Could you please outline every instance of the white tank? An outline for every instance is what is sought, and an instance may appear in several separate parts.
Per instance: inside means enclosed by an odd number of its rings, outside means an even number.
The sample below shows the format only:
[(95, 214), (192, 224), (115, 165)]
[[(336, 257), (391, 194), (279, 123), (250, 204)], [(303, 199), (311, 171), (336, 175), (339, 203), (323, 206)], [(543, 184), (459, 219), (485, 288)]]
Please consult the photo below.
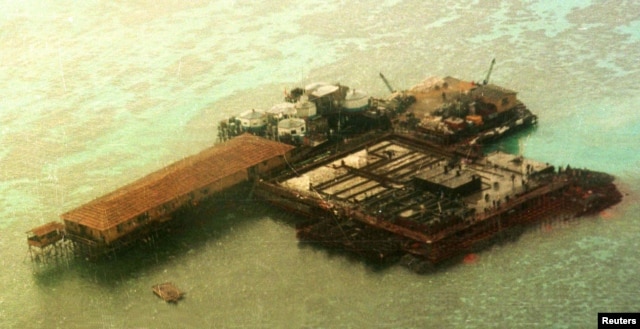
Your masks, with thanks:
[(267, 122), (266, 117), (266, 113), (261, 110), (254, 109), (243, 112), (239, 115), (239, 119), (243, 128), (250, 131), (257, 130), (261, 129), (265, 127)]
[(278, 136), (290, 135), (294, 137), (300, 137), (305, 135), (306, 131), (306, 125), (305, 120), (297, 118), (291, 118), (282, 120), (278, 124)]
[(303, 118), (313, 116), (317, 114), (317, 109), (315, 103), (311, 102), (308, 100), (308, 96), (304, 95), (303, 94), (300, 99), (295, 105), (296, 112), (298, 117), (302, 117)]
[(354, 89), (349, 91), (345, 97), (344, 101), (341, 103), (344, 109), (349, 112), (356, 112), (361, 111), (367, 108), (369, 104), (369, 98), (367, 93), (359, 90)]

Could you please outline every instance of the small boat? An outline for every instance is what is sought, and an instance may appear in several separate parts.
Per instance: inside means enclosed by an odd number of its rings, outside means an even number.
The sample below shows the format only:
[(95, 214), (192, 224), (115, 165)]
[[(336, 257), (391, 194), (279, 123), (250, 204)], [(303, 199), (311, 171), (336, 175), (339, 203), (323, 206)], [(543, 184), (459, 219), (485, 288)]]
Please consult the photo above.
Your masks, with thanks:
[(168, 302), (175, 303), (183, 297), (184, 293), (177, 288), (174, 284), (170, 282), (166, 282), (161, 284), (155, 285), (152, 288), (154, 293), (165, 301)]

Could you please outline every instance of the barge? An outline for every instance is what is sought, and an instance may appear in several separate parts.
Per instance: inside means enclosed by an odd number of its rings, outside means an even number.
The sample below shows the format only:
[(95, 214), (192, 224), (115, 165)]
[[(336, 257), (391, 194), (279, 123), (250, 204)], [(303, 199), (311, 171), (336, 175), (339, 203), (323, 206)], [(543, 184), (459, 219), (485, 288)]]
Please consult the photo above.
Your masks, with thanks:
[(380, 75), (392, 94), (385, 98), (369, 97), (366, 92), (338, 84), (316, 83), (286, 93), (284, 103), (273, 106), (270, 110), (249, 109), (218, 124), (218, 143), (210, 148), (155, 172), (115, 191), (61, 215), (63, 223), (47, 224), (29, 231), (28, 242), (34, 259), (41, 259), (60, 243), (66, 243), (73, 256), (95, 259), (147, 239), (176, 221), (188, 210), (219, 198), (228, 190), (242, 183), (250, 183), (253, 194), (280, 208), (307, 217), (296, 228), (298, 239), (324, 246), (348, 251), (378, 262), (391, 262), (408, 257), (427, 264), (437, 264), (464, 254), (531, 223), (551, 218), (566, 218), (595, 213), (620, 201), (622, 197), (609, 174), (568, 167), (558, 168), (515, 155), (498, 152), (483, 154), (482, 144), (517, 130), (535, 126), (538, 120), (516, 96), (514, 91), (488, 83), (489, 76), (481, 83), (463, 81), (452, 77), (428, 79), (408, 90), (396, 92), (384, 76)]
[(505, 233), (548, 218), (568, 218), (596, 212), (619, 201), (621, 197), (613, 184), (613, 177), (607, 174), (580, 169), (560, 168), (500, 152), (494, 152), (478, 159), (461, 159), (412, 136), (389, 134), (343, 152), (332, 158), (289, 172), (271, 180), (258, 182), (256, 193), (278, 207), (306, 216), (310, 219), (297, 227), (297, 235), (302, 240), (356, 253), (375, 261), (393, 261), (408, 255), (433, 264), (474, 251), (484, 243)]

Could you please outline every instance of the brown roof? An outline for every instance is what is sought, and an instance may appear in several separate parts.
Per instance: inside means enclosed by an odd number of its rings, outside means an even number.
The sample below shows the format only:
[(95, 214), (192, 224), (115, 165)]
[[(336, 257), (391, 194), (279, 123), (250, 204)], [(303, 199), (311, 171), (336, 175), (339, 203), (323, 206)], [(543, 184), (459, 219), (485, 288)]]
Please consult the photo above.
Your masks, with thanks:
[(507, 95), (516, 94), (515, 91), (491, 84), (483, 85), (473, 89), (472, 94), (475, 96), (486, 97), (493, 100), (499, 100)]
[(132, 183), (61, 215), (63, 219), (101, 230), (107, 229), (176, 198), (213, 183), (225, 177), (243, 170), (291, 150), (293, 146), (269, 140), (248, 134), (244, 134), (226, 142), (206, 149), (195, 155), (188, 157), (150, 174)]
[(63, 224), (59, 222), (50, 222), (45, 224), (32, 229), (32, 230), (28, 231), (27, 233), (37, 236), (43, 236), (51, 232), (56, 231), (64, 231), (65, 228)]

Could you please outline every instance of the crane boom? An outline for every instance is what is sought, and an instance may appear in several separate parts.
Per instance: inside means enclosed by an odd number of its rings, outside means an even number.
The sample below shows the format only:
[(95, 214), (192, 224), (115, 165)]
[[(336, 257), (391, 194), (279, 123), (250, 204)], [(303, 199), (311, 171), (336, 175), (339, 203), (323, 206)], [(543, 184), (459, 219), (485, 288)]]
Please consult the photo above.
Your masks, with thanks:
[(493, 59), (490, 66), (489, 70), (486, 77), (483, 82), (484, 85), (488, 84), (491, 73), (495, 63), (495, 58), (493, 58)]
[(394, 93), (395, 91), (391, 86), (387, 79), (385, 77), (382, 73), (379, 73), (380, 76), (383, 81), (391, 93)]

